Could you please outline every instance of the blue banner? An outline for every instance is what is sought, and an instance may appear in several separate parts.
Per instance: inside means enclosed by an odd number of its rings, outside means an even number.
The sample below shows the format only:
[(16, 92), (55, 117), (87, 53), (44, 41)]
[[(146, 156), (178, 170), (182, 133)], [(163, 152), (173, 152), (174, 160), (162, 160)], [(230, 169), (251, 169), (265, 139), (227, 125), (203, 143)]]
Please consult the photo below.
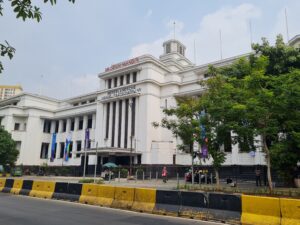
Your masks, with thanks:
[(52, 136), (52, 141), (51, 150), (51, 154), (50, 161), (53, 162), (55, 158), (55, 155), (56, 151), (55, 153), (56, 148), (55, 150), (56, 138), (56, 133), (53, 133)]
[(85, 132), (85, 149), (89, 148), (88, 147), (90, 137), (90, 133), (88, 127)]

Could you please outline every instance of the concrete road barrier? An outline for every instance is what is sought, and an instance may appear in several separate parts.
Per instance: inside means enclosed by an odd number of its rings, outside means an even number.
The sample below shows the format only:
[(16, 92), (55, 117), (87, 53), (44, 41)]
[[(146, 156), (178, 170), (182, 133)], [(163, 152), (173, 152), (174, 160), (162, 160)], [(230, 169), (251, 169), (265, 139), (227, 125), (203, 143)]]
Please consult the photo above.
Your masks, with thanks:
[(282, 218), (281, 219), (281, 224), (284, 225), (300, 225), (300, 199), (294, 199), (280, 198), (280, 202), (281, 214)]
[(22, 186), (22, 188), (19, 193), (20, 195), (24, 195), (28, 196), (31, 190), (32, 190), (33, 182), (32, 180), (24, 180)]
[(131, 209), (134, 199), (135, 188), (125, 187), (115, 187), (115, 192), (114, 199), (112, 203), (111, 207), (118, 208), (127, 209)]
[(267, 197), (262, 197), (246, 195), (242, 195), (242, 215), (241, 220), (242, 224), (249, 225), (247, 224), (264, 225), (280, 225), (281, 221), (280, 208), (280, 202), (279, 198)]
[(68, 183), (62, 182), (57, 182), (56, 181), (55, 186), (54, 192), (52, 198), (55, 199), (67, 200), (68, 198), (67, 199), (68, 187)]
[(208, 193), (208, 215), (208, 219), (216, 220), (233, 224), (238, 224), (240, 223), (241, 215), (241, 199), (240, 195), (230, 194)]
[(115, 187), (113, 186), (102, 185), (98, 185), (98, 192), (96, 202), (97, 205), (108, 207), (112, 207), (111, 206), (114, 200), (115, 192)]
[(10, 193), (15, 194), (19, 194), (22, 188), (23, 184), (23, 180), (19, 179), (15, 179), (17, 180), (14, 180), (14, 183), (12, 188), (11, 189)]
[(6, 179), (5, 185), (3, 189), (2, 188), (2, 192), (6, 193), (10, 193), (11, 189), (12, 188), (14, 183), (14, 179)]
[(32, 187), (32, 189), (29, 194), (30, 196), (35, 197), (51, 199), (55, 189), (55, 182), (47, 181), (34, 181)]
[(208, 198), (206, 194), (205, 193), (195, 192), (181, 192), (181, 205), (179, 215), (182, 216), (191, 218), (204, 219), (206, 220), (208, 215), (208, 208), (207, 210), (208, 204)]
[(79, 199), (79, 202), (86, 204), (90, 204), (93, 205), (97, 204), (98, 200), (97, 198), (98, 194), (98, 189), (99, 185), (95, 184), (83, 184), (82, 186), (82, 190), (81, 195)]
[(180, 209), (181, 203), (180, 196), (180, 192), (178, 191), (156, 190), (156, 202), (155, 207), (153, 211), (155, 213), (165, 215), (169, 215), (178, 216)]
[(145, 212), (152, 213), (153, 210), (155, 206), (156, 198), (156, 190), (154, 189), (139, 188), (135, 188), (134, 201), (132, 206), (132, 210), (138, 211), (141, 212)]
[(0, 189), (1, 193), (2, 191), (5, 186), (6, 179), (4, 178), (0, 178)]
[(82, 189), (82, 184), (76, 183), (69, 183), (68, 186), (68, 194), (67, 196), (68, 200), (73, 201), (74, 201), (78, 202), (81, 195)]

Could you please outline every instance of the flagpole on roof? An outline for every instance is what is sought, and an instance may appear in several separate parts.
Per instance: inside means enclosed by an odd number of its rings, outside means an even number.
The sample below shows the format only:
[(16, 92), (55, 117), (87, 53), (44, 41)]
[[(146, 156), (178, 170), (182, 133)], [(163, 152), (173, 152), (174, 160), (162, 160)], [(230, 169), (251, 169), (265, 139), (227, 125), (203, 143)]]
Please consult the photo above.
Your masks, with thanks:
[(223, 58), (222, 45), (222, 35), (221, 30), (220, 28), (219, 33), (220, 47), (220, 57), (222, 61)]
[(252, 32), (252, 24), (250, 19), (249, 21), (249, 26), (250, 40), (250, 49), (252, 52), (252, 45), (253, 41)]
[(287, 40), (287, 44), (289, 41), (289, 36), (288, 23), (287, 13), (287, 9), (285, 7), (285, 22), (286, 30)]

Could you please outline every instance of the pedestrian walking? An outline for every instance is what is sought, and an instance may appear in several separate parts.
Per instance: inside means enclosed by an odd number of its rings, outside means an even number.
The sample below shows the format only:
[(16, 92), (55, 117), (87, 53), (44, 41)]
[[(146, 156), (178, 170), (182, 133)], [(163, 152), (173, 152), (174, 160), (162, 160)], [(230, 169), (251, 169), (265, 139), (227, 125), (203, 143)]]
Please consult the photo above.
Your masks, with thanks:
[(162, 176), (164, 184), (165, 183), (167, 182), (167, 177), (168, 171), (167, 173), (167, 169), (164, 165), (162, 172)]
[(257, 166), (255, 171), (256, 179), (256, 186), (261, 186), (261, 171)]

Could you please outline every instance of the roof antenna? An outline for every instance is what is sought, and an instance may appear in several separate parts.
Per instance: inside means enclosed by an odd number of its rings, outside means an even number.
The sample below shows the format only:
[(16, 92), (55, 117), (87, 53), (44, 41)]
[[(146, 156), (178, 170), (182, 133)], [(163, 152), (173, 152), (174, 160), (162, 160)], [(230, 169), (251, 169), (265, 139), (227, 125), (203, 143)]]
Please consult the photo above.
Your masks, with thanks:
[(285, 18), (286, 30), (287, 40), (287, 44), (289, 41), (289, 36), (288, 23), (287, 13), (287, 9), (285, 7)]
[(252, 52), (252, 45), (253, 41), (252, 32), (252, 24), (250, 19), (249, 21), (249, 25), (250, 39), (250, 49)]
[(220, 45), (220, 56), (222, 61), (223, 57), (222, 54), (223, 56), (222, 49), (222, 37), (221, 28), (219, 31)]
[(194, 64), (196, 65), (197, 64), (196, 59), (196, 41), (194, 38)]
[(173, 33), (174, 37), (174, 41), (175, 39), (175, 34), (176, 26), (176, 22), (174, 20), (173, 24), (174, 28), (174, 35)]

